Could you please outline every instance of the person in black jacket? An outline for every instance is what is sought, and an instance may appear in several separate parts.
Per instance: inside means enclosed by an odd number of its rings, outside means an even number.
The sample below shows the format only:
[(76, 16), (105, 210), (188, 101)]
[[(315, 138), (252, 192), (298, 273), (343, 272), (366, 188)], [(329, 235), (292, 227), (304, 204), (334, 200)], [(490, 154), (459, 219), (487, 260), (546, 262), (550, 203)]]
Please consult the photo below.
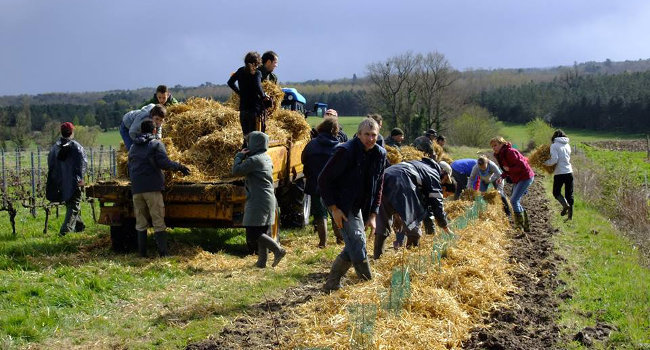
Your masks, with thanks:
[(273, 51), (267, 51), (261, 56), (262, 64), (259, 69), (262, 74), (262, 81), (268, 80), (278, 85), (278, 79), (277, 74), (273, 73), (274, 69), (278, 66), (278, 55)]
[[(322, 248), (326, 246), (327, 234), (327, 226), (328, 214), (327, 209), (322, 202), (319, 190), (317, 185), (318, 177), (323, 168), (333, 153), (335, 148), (340, 143), (335, 135), (337, 135), (339, 130), (339, 124), (335, 118), (327, 117), (316, 128), (318, 135), (307, 144), (304, 149), (301, 156), (302, 162), (304, 167), (303, 172), (306, 179), (305, 192), (311, 196), (311, 213), (314, 219), (314, 225), (318, 234), (319, 240), (318, 246)], [(338, 244), (343, 243), (343, 239), (337, 226), (333, 224), (332, 227)]]
[(261, 82), (262, 78), (262, 73), (258, 68), (261, 63), (261, 58), (258, 52), (248, 52), (244, 58), (245, 66), (239, 68), (236, 72), (232, 74), (227, 83), (234, 92), (239, 95), (240, 101), (239, 112), (240, 110), (240, 122), (244, 138), (252, 131), (265, 131), (265, 124), (262, 119), (263, 107), (263, 100), (266, 96), (263, 90)]
[(384, 187), (382, 195), (382, 201), (377, 218), (377, 228), (375, 233), (374, 258), (378, 260), (383, 252), (384, 243), (389, 234), (393, 221), (393, 214), (397, 213), (401, 219), (400, 232), (407, 236), (407, 247), (418, 246), (422, 234), (420, 227), (422, 222), (429, 214), (430, 209), (439, 225), (448, 233), (447, 220), (443, 205), (443, 194), (441, 184), (444, 173), (439, 164), (429, 158), (418, 160), (398, 163), (387, 168), (384, 174)]
[(65, 202), (66, 210), (66, 214), (59, 233), (62, 236), (70, 232), (82, 232), (85, 228), (81, 215), (81, 207), (82, 191), (87, 164), (84, 148), (77, 142), (73, 140), (74, 125), (68, 121), (60, 125), (61, 138), (52, 147), (48, 155), (48, 174), (46, 188), (46, 196), (48, 200), (55, 202)]
[(141, 124), (141, 135), (136, 138), (128, 154), (128, 167), (133, 196), (133, 202), (136, 221), (137, 238), (139, 254), (144, 257), (146, 253), (147, 230), (150, 218), (155, 232), (154, 236), (160, 256), (167, 256), (167, 236), (164, 218), (164, 205), (162, 193), (165, 181), (162, 169), (179, 171), (188, 176), (190, 172), (187, 167), (168, 158), (164, 144), (153, 135), (154, 125), (152, 120), (146, 119)]
[(386, 150), (376, 144), (379, 128), (376, 122), (370, 118), (366, 118), (359, 125), (356, 137), (347, 142), (339, 144), (318, 177), (318, 185), (323, 201), (332, 215), (335, 223), (341, 230), (345, 245), (343, 250), (337, 257), (333, 263), (324, 290), (335, 290), (341, 288), (340, 281), (352, 264), (360, 279), (368, 280), (372, 278), (366, 250), (366, 238), (365, 229), (370, 227), (370, 234), (374, 233), (377, 214), (380, 206), (383, 181), (384, 167), (386, 163)]

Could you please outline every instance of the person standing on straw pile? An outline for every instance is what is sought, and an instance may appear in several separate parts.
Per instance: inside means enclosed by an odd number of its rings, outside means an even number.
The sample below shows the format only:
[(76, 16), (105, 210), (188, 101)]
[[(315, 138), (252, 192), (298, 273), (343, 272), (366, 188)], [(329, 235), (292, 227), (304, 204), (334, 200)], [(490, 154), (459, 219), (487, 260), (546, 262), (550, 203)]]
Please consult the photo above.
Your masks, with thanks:
[(143, 257), (147, 256), (147, 230), (150, 219), (154, 230), (154, 237), (159, 255), (163, 257), (168, 254), (163, 195), (165, 179), (162, 170), (172, 170), (179, 171), (186, 176), (191, 173), (185, 165), (169, 160), (164, 144), (154, 136), (154, 124), (152, 120), (144, 120), (141, 124), (142, 133), (134, 142), (133, 146), (129, 149), (128, 160), (129, 174), (133, 196), (133, 204), (136, 221), (136, 226), (139, 255)]
[(510, 211), (506, 196), (505, 195), (503, 183), (497, 183), (497, 179), (499, 179), (502, 173), (497, 164), (490, 160), (485, 156), (481, 155), (478, 159), (470, 174), (469, 179), (470, 180), (467, 184), (467, 188), (476, 189), (475, 185), (478, 181), (478, 190), (482, 193), (486, 192), (490, 183), (499, 192), (503, 204), (504, 210), (507, 216), (510, 216)]
[[(262, 119), (262, 114), (264, 110), (263, 101), (266, 96), (263, 90), (261, 82), (262, 78), (262, 73), (258, 68), (261, 63), (261, 58), (258, 52), (248, 52), (244, 59), (245, 66), (241, 67), (234, 73), (231, 76), (227, 82), (228, 86), (239, 96), (240, 106), (239, 104), (240, 118), (240, 122), (244, 139), (251, 131), (260, 131), (265, 132), (265, 123)], [(247, 143), (244, 140), (244, 149)]]
[(261, 73), (261, 80), (263, 81), (267, 80), (272, 82), (278, 85), (278, 79), (277, 74), (273, 73), (274, 69), (278, 66), (278, 55), (273, 51), (267, 51), (261, 56), (262, 64), (259, 69)]
[(166, 110), (164, 106), (159, 104), (149, 104), (139, 109), (130, 111), (123, 116), (119, 131), (128, 153), (128, 151), (136, 138), (141, 135), (141, 123), (146, 119), (151, 119), (154, 123), (154, 135), (157, 139), (161, 139), (162, 135), (162, 127), (166, 114)]
[(59, 231), (59, 235), (63, 236), (70, 232), (82, 232), (85, 228), (81, 215), (81, 209), (82, 189), (84, 185), (84, 178), (87, 167), (87, 160), (83, 146), (73, 139), (74, 135), (74, 125), (69, 122), (61, 123), (60, 129), (61, 137), (52, 147), (48, 155), (48, 172), (46, 186), (46, 198), (53, 202), (65, 202), (66, 210), (65, 218)]
[(393, 214), (398, 213), (400, 220), (400, 232), (408, 237), (406, 247), (418, 246), (422, 233), (420, 227), (425, 217), (429, 216), (429, 211), (432, 211), (438, 224), (445, 232), (450, 233), (445, 212), (443, 206), (443, 197), (441, 183), (441, 178), (448, 174), (442, 170), (440, 165), (430, 158), (419, 160), (398, 163), (387, 168), (384, 175), (384, 187), (381, 204), (377, 218), (377, 228), (375, 234), (374, 259), (379, 259), (383, 251), (384, 243), (390, 232), (393, 222)]
[(248, 134), (248, 146), (236, 154), (231, 173), (236, 176), (245, 176), (246, 201), (244, 210), (243, 225), (246, 229), (247, 242), (251, 243), (256, 242), (258, 251), (258, 260), (255, 266), (265, 269), (267, 260), (267, 249), (274, 253), (273, 267), (277, 266), (281, 259), (286, 255), (286, 251), (271, 237), (267, 233), (275, 221), (276, 205), (273, 182), (273, 161), (267, 153), (269, 139), (267, 135), (259, 131), (253, 131)]
[(365, 229), (370, 227), (370, 234), (374, 233), (376, 225), (376, 218), (381, 201), (384, 170), (386, 162), (386, 150), (376, 144), (379, 127), (375, 120), (366, 117), (359, 125), (356, 138), (337, 146), (334, 153), (323, 169), (318, 179), (318, 183), (323, 201), (328, 208), (334, 219), (334, 224), (341, 228), (345, 246), (333, 263), (325, 284), (324, 289), (329, 291), (341, 288), (341, 279), (352, 265), (360, 278), (367, 280), (372, 279), (366, 248), (366, 240)]
[(156, 90), (153, 97), (145, 103), (145, 106), (149, 104), (159, 104), (165, 106), (170, 106), (178, 103), (178, 101), (173, 97), (169, 91), (168, 87), (165, 85), (159, 85)]
[[(567, 135), (561, 129), (557, 129), (551, 137), (552, 144), (550, 148), (550, 152), (551, 158), (543, 164), (550, 166), (555, 165), (553, 187), (553, 195), (559, 202), (562, 206), (561, 216), (567, 215), (567, 220), (572, 220), (574, 199), (573, 196), (573, 181), (572, 166), (570, 161), (571, 149)], [(562, 185), (566, 189), (564, 198), (561, 193)]]
[[(334, 151), (339, 142), (335, 135), (337, 135), (339, 130), (339, 125), (336, 119), (327, 116), (317, 127), (318, 136), (310, 141), (305, 147), (302, 153), (302, 163), (304, 167), (303, 172), (306, 179), (305, 192), (311, 196), (311, 213), (314, 218), (314, 225), (318, 234), (319, 240), (318, 246), (323, 249), (326, 245), (328, 212), (321, 199), (317, 184), (319, 175)], [(337, 226), (333, 224), (333, 230), (336, 237), (337, 244), (343, 243), (343, 239)]]
[(510, 199), (513, 209), (515, 221), (515, 227), (520, 227), (526, 232), (530, 232), (530, 224), (528, 216), (520, 201), (527, 192), (528, 187), (533, 183), (535, 175), (527, 160), (519, 151), (512, 147), (512, 144), (501, 137), (497, 137), (490, 140), (490, 145), (494, 151), (494, 155), (498, 163), (503, 170), (502, 174), (497, 180), (497, 185), (501, 184), (506, 177), (510, 178), (513, 184), (512, 194)]

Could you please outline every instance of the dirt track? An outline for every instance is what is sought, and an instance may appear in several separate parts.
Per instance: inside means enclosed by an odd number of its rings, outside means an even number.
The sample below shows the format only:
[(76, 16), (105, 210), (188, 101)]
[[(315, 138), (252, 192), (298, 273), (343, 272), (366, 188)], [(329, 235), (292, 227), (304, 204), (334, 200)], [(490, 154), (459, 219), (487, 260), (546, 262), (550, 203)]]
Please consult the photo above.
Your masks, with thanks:
[(523, 199), (522, 204), (529, 214), (532, 232), (525, 234), (513, 231), (512, 245), (509, 249), (511, 262), (520, 267), (509, 272), (520, 291), (512, 295), (511, 308), (494, 311), (485, 322), (485, 326), (472, 332), (470, 340), (466, 342), (464, 348), (469, 349), (552, 349), (558, 346), (560, 331), (554, 320), (559, 299), (554, 295), (554, 291), (561, 282), (557, 277), (558, 269), (563, 259), (554, 252), (552, 235), (557, 231), (550, 226), (549, 204), (539, 175)]
[[(526, 235), (512, 230), (513, 237), (509, 260), (517, 266), (511, 273), (519, 292), (513, 294), (509, 309), (495, 310), (485, 321), (485, 325), (472, 331), (470, 339), (463, 345), (467, 349), (552, 349), (565, 342), (559, 339), (560, 331), (554, 320), (558, 302), (554, 292), (560, 282), (556, 276), (562, 260), (553, 250), (552, 236), (555, 232), (549, 221), (549, 203), (544, 192), (540, 177), (531, 187), (528, 194), (524, 196), (523, 205), (528, 210), (531, 221), (531, 232)], [(316, 295), (323, 293), (320, 289), (327, 273), (311, 275), (304, 285), (288, 289), (281, 298), (263, 302), (249, 309), (246, 314), (235, 319), (233, 323), (213, 338), (189, 345), (187, 349), (197, 350), (214, 349), (272, 349), (279, 348), (279, 344), (286, 344), (287, 330), (295, 326), (290, 321), (293, 308), (310, 300)]]

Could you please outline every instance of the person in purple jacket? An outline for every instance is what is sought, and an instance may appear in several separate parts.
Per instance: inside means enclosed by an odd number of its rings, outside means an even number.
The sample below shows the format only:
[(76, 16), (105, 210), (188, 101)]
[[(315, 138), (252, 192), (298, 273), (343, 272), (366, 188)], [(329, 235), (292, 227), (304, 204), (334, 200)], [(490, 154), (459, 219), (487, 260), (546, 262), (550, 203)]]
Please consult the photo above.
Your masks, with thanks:
[(372, 235), (376, 227), (376, 219), (381, 201), (386, 153), (385, 149), (376, 144), (379, 128), (377, 122), (371, 118), (366, 118), (359, 125), (356, 137), (344, 143), (339, 144), (318, 177), (318, 184), (323, 201), (332, 215), (335, 223), (341, 230), (345, 245), (342, 252), (338, 255), (331, 267), (324, 289), (329, 291), (341, 288), (340, 280), (352, 265), (360, 279), (368, 280), (372, 278), (366, 248), (366, 238), (365, 229), (369, 227)]

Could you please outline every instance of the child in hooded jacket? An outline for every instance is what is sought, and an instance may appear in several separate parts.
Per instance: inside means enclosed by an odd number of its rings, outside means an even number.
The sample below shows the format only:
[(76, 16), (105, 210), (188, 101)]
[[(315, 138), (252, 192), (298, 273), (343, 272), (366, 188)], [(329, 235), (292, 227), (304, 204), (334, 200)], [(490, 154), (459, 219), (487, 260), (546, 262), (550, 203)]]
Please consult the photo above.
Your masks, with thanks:
[[(553, 191), (553, 195), (563, 207), (561, 214), (562, 216), (567, 215), (567, 220), (572, 220), (574, 199), (573, 196), (573, 181), (572, 166), (570, 161), (571, 149), (567, 135), (561, 129), (557, 129), (554, 133), (551, 139), (552, 143), (550, 150), (551, 158), (545, 162), (545, 165), (556, 165), (554, 172)], [(566, 196), (562, 197), (561, 190), (564, 185)]]
[(274, 260), (271, 266), (275, 267), (286, 254), (285, 250), (271, 237), (267, 233), (270, 227), (275, 222), (276, 204), (273, 182), (273, 162), (267, 153), (268, 145), (268, 137), (265, 133), (258, 131), (253, 131), (248, 134), (247, 139), (248, 148), (244, 148), (236, 154), (232, 170), (232, 174), (236, 176), (245, 176), (246, 201), (243, 221), (243, 225), (246, 229), (247, 243), (252, 244), (256, 241), (258, 252), (258, 259), (256, 266), (262, 268), (266, 267), (267, 249), (274, 253)]

